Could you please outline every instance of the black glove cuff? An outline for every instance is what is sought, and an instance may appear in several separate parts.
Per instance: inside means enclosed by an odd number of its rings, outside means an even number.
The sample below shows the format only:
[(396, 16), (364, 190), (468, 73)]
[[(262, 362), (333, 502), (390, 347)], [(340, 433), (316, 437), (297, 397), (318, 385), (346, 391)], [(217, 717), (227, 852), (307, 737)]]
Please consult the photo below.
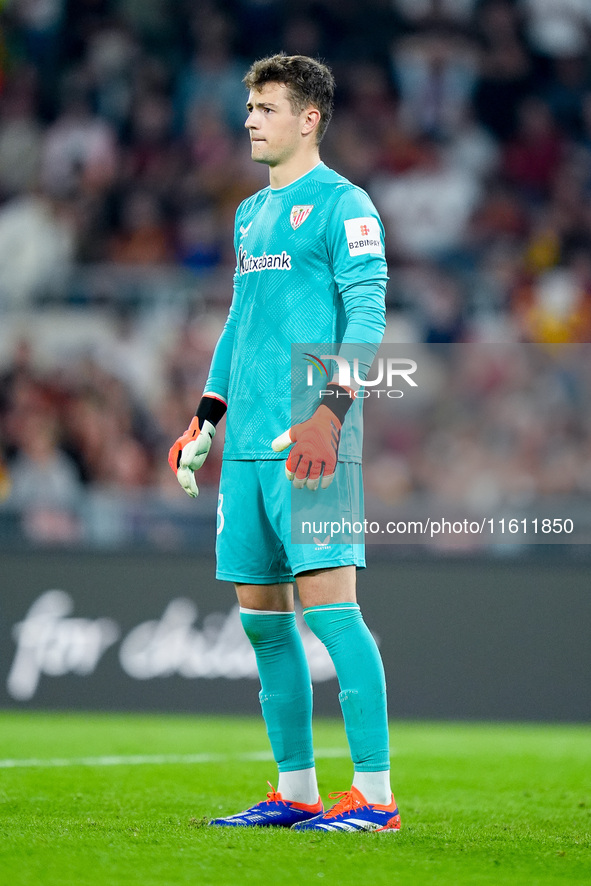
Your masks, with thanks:
[(348, 411), (354, 402), (355, 396), (353, 391), (334, 383), (329, 383), (325, 389), (334, 392), (330, 394), (325, 394), (321, 401), (321, 405), (328, 407), (339, 420), (342, 425)]
[(203, 421), (207, 420), (215, 427), (224, 415), (227, 409), (227, 404), (222, 400), (215, 396), (206, 395), (202, 397), (195, 414), (199, 421), (200, 428), (202, 429)]

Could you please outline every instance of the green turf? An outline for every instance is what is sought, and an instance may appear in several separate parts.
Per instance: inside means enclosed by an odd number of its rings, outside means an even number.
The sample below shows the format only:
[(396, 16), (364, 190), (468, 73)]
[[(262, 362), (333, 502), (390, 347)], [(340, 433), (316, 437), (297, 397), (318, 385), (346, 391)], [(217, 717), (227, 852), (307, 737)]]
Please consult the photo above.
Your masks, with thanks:
[[(245, 884), (397, 884), (552, 884), (591, 883), (591, 727), (393, 722), (391, 732), (394, 785), (404, 824), (400, 834), (300, 834), (288, 831), (211, 829), (203, 825), (208, 815), (236, 812), (264, 796), (267, 778), (276, 778), (273, 763), (236, 761), (235, 754), (268, 750), (261, 721), (248, 719), (118, 715), (60, 715), (0, 712), (0, 759), (69, 758), (110, 755), (217, 753), (228, 758), (215, 762), (134, 765), (0, 768), (0, 883), (4, 886), (117, 886), (130, 883), (139, 886), (241, 886)], [(321, 793), (348, 788), (352, 769), (345, 757), (318, 760)], [(339, 722), (318, 721), (314, 736), (318, 748), (344, 748), (343, 729)]]

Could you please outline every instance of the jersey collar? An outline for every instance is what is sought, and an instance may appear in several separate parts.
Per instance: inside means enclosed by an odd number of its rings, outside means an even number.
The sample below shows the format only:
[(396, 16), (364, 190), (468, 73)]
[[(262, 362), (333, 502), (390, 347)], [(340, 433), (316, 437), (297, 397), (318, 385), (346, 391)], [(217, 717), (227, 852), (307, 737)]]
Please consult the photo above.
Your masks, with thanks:
[(276, 195), (284, 194), (292, 188), (309, 178), (315, 172), (326, 165), (320, 160), (313, 168), (303, 175), (294, 180), (290, 184), (286, 185), (281, 188), (273, 188), (269, 185), (269, 189), (272, 194)]

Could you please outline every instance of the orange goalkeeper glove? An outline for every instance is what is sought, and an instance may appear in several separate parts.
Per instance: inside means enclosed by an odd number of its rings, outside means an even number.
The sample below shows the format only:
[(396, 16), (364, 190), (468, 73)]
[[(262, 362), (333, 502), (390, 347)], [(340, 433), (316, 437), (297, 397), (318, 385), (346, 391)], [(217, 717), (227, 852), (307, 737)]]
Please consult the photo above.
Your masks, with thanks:
[(325, 396), (311, 418), (304, 422), (295, 425), (271, 442), (274, 452), (281, 452), (293, 443), (295, 444), (288, 457), (285, 466), (286, 476), (298, 489), (306, 486), (310, 489), (327, 488), (334, 478), (337, 463), (342, 424), (355, 396), (353, 390), (330, 383), (327, 388), (331, 393)]
[(213, 395), (204, 395), (201, 400), (196, 413), (187, 430), (177, 440), (169, 451), (168, 460), (169, 464), (181, 486), (190, 497), (195, 498), (199, 495), (199, 490), (195, 479), (194, 472), (202, 467), (210, 450), (213, 438), (216, 432), (216, 426), (226, 412), (227, 406), (225, 402)]

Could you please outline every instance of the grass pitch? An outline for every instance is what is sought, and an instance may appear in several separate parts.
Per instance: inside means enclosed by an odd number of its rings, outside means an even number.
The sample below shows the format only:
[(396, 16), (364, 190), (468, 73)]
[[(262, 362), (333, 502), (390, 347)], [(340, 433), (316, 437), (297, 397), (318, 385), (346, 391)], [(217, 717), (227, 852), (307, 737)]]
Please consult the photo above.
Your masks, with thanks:
[[(393, 722), (391, 729), (393, 782), (404, 827), (399, 834), (303, 834), (287, 831), (207, 828), (208, 816), (239, 811), (264, 797), (267, 779), (276, 780), (262, 723), (259, 719), (118, 715), (66, 715), (0, 712), (0, 883), (4, 886), (174, 886), (237, 886), (268, 883), (294, 884), (410, 884), (588, 884), (591, 880), (591, 727)], [(342, 725), (335, 721), (317, 721), (314, 741), (321, 754), (317, 762), (322, 795), (350, 787), (351, 774)]]

